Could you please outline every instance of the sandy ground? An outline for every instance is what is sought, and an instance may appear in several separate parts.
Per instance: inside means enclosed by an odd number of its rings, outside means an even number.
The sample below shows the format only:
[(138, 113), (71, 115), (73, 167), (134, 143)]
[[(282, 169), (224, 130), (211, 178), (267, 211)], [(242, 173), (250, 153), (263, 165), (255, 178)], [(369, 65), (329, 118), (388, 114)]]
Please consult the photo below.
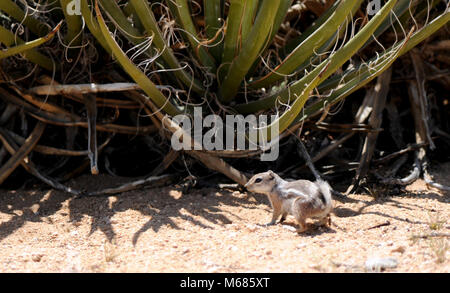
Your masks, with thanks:
[[(427, 188), (423, 181), (419, 180), (407, 188), (408, 192), (390, 197), (383, 197), (381, 192), (374, 192), (379, 195), (351, 195), (345, 200), (336, 199), (331, 228), (317, 226), (313, 221), (308, 222), (310, 230), (302, 235), (295, 234), (295, 220), (289, 216), (285, 223), (269, 227), (259, 226), (270, 220), (271, 212), (267, 198), (261, 194), (251, 197), (237, 191), (206, 189), (194, 190), (186, 194), (175, 188), (148, 189), (132, 191), (109, 197), (73, 199), (61, 192), (52, 190), (34, 190), (0, 191), (0, 272), (364, 272), (366, 259), (392, 257), (398, 262), (396, 268), (388, 268), (385, 272), (449, 272), (450, 195)], [(100, 175), (96, 177), (84, 176), (70, 182), (70, 186), (82, 186), (90, 190), (113, 186), (128, 180)], [(445, 183), (450, 182), (450, 163), (435, 177)]]

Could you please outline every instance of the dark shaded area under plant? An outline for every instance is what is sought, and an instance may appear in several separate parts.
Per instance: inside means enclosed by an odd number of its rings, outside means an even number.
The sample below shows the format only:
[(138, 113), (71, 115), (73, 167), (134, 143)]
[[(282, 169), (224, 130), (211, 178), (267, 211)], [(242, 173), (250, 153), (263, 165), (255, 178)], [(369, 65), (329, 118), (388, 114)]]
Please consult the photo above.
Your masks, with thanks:
[[(280, 1), (279, 13), (271, 21), (278, 29), (274, 35), (270, 30), (260, 32), (272, 42), (260, 41), (260, 48), (248, 44), (259, 15), (272, 7), (264, 1), (247, 1), (243, 8), (233, 1), (210, 1), (220, 7), (208, 7), (206, 1), (164, 1), (158, 4), (151, 1), (119, 1), (117, 6), (108, 1), (99, 1), (99, 11), (94, 10), (96, 1), (82, 1), (84, 17), (89, 13), (94, 27), (87, 22), (81, 34), (72, 34), (81, 17), (65, 15), (60, 6), (71, 1), (46, 1), (20, 26), (21, 20), (11, 3), (23, 11), (27, 8), (19, 1), (1, 1), (2, 27), (14, 35), (13, 42), (7, 33), (0, 34), (3, 52), (22, 45), (18, 37), (29, 43), (17, 55), (1, 57), (0, 112), (0, 164), (3, 188), (14, 189), (40, 181), (75, 194), (93, 191), (69, 189), (63, 182), (90, 171), (134, 178), (147, 178), (146, 185), (184, 184), (186, 188), (208, 186), (228, 181), (220, 173), (241, 184), (249, 174), (271, 169), (284, 177), (313, 179), (298, 151), (297, 137), (301, 137), (313, 159), (321, 157), (315, 164), (328, 180), (340, 190), (352, 192), (360, 186), (385, 185), (390, 191), (422, 177), (432, 186), (448, 191), (447, 182), (435, 183), (428, 171), (429, 167), (449, 160), (450, 129), (449, 112), (449, 9), (447, 1), (389, 1), (398, 19), (389, 10), (386, 17), (373, 27), (374, 32), (354, 46), (355, 53), (345, 59), (332, 58), (343, 52), (351, 33), (356, 34), (369, 25), (374, 18), (365, 14), (366, 1), (355, 1), (354, 7), (344, 7), (341, 1)], [(232, 159), (220, 152), (193, 152), (175, 153), (169, 149), (171, 130), (164, 129), (163, 114), (174, 111), (157, 98), (150, 85), (158, 85), (162, 101), (189, 112), (190, 104), (202, 104), (205, 114), (214, 113), (220, 116), (231, 113), (267, 113), (296, 111), (295, 120), (284, 123), (285, 135), (280, 144), (280, 158), (274, 162), (261, 162), (258, 155), (237, 151)], [(330, 11), (349, 9), (345, 19), (352, 15), (353, 22), (339, 22), (330, 37), (322, 39), (322, 45), (310, 52), (304, 52), (309, 58), (295, 66), (284, 81), (269, 74), (291, 53), (299, 52), (309, 45), (305, 37), (321, 31), (319, 23), (328, 21)], [(144, 89), (82, 94), (71, 87), (72, 92), (53, 95), (41, 95), (32, 90), (39, 86), (125, 83), (134, 82)], [(153, 31), (153, 40), (135, 8), (148, 4), (167, 47), (162, 55)], [(232, 81), (233, 71), (243, 61), (250, 61), (242, 80)], [(279, 95), (283, 101), (288, 91), (300, 97), (287, 107), (270, 99)], [(233, 37), (231, 14), (241, 12), (242, 25)], [(110, 57), (113, 48), (122, 50), (128, 61)], [(239, 60), (244, 50), (252, 52), (253, 60)], [(146, 81), (138, 81), (130, 66), (135, 66)], [(171, 70), (176, 64), (189, 64), (176, 74)], [(187, 10), (192, 15), (190, 27), (182, 16)], [(214, 12), (227, 21), (214, 24)], [(101, 20), (116, 39), (100, 29)], [(191, 89), (185, 77), (193, 73), (194, 82)], [(305, 92), (306, 85), (315, 83), (315, 91)], [(276, 79), (265, 86), (264, 76)], [(32, 40), (41, 40), (39, 47), (33, 47)], [(137, 186), (133, 183), (115, 192)], [(367, 70), (368, 63), (376, 70)], [(14, 156), (21, 146), (23, 152)]]

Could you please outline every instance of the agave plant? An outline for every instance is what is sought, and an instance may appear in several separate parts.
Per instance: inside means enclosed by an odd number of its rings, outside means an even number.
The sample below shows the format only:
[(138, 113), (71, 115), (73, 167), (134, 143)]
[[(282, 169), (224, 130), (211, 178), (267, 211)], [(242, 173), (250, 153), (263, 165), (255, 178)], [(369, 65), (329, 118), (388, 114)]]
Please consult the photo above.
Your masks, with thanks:
[[(6, 125), (6, 117), (11, 117), (20, 106), (31, 118), (40, 121), (27, 139), (21, 138), (5, 128), (0, 128), (0, 138), (11, 157), (0, 171), (0, 183), (21, 163), (28, 171), (55, 187), (78, 193), (39, 173), (26, 157), (32, 150), (64, 156), (89, 156), (92, 174), (98, 173), (97, 153), (107, 145), (110, 138), (102, 145), (97, 146), (97, 132), (146, 135), (161, 129), (157, 134), (167, 138), (180, 127), (171, 119), (181, 113), (194, 114), (194, 107), (201, 107), (204, 114), (277, 114), (277, 118), (266, 127), (259, 140), (269, 141), (288, 136), (303, 123), (321, 113), (326, 114), (329, 109), (388, 70), (395, 61), (448, 23), (450, 16), (448, 2), (435, 0), (423, 1), (389, 0), (373, 15), (368, 15), (366, 8), (372, 1), (325, 0), (321, 1), (263, 0), (172, 0), (160, 1), (138, 0), (123, 1), (93, 0), (27, 1), (1, 0), (0, 7), (3, 24), (0, 28), (0, 41), (4, 49), (0, 51), (4, 80), (0, 92), (4, 101), (1, 124)], [(71, 128), (82, 127), (88, 129), (87, 138), (88, 152), (36, 146), (47, 124)], [(246, 157), (261, 153), (236, 150), (218, 152), (190, 151), (186, 152), (210, 168), (223, 173), (241, 185), (247, 178), (220, 157)], [(151, 124), (143, 127), (138, 118), (134, 126), (119, 125), (112, 111), (100, 111), (100, 107), (126, 111), (130, 109), (144, 109)], [(168, 179), (158, 176), (177, 156), (172, 150), (144, 183)], [(23, 70), (35, 70), (20, 77), (12, 67), (18, 62)], [(309, 27), (305, 29), (296, 24), (305, 17), (310, 17)], [(121, 98), (104, 98), (105, 92), (121, 92)], [(380, 44), (385, 35), (396, 36)], [(191, 133), (184, 133), (183, 139), (192, 139)], [(272, 134), (272, 127), (279, 129), (275, 138)], [(86, 118), (80, 117), (81, 108), (86, 112)], [(73, 147), (73, 143), (66, 143), (67, 148)]]

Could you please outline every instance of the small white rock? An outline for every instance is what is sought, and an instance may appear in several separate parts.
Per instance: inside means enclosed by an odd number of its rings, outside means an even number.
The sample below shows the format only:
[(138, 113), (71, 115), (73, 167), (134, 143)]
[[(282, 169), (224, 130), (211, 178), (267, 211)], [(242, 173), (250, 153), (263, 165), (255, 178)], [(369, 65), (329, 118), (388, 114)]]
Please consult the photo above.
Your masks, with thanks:
[(296, 246), (297, 249), (301, 249), (307, 246), (307, 244), (305, 243), (301, 243), (297, 245)]
[(233, 245), (232, 245), (228, 247), (228, 250), (235, 251), (239, 250), (237, 249), (239, 248)]
[(247, 224), (246, 227), (249, 232), (255, 232), (258, 228), (259, 227), (253, 224)]
[(219, 273), (220, 271), (220, 267), (216, 266), (214, 266), (210, 268), (206, 271), (209, 273)]
[(237, 234), (236, 232), (230, 232), (230, 234), (229, 232), (227, 236), (230, 238), (234, 238), (238, 235)]
[(292, 226), (288, 225), (282, 225), (283, 228), (288, 230), (291, 231), (295, 232), (296, 230), (296, 228)]
[(32, 254), (32, 255), (31, 257), (34, 262), (40, 262), (42, 258), (44, 255), (45, 254)]
[(397, 267), (398, 263), (398, 261), (394, 258), (370, 258), (365, 262), (365, 266), (366, 270), (371, 271), (379, 272), (387, 268), (393, 268)]

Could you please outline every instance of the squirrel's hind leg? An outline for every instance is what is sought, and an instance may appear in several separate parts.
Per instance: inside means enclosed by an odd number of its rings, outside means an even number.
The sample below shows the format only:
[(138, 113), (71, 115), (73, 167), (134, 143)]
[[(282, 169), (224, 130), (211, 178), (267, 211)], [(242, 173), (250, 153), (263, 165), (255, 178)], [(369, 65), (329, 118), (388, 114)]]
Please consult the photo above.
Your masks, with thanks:
[(299, 226), (299, 228), (297, 228), (296, 232), (300, 234), (301, 233), (305, 232), (307, 229), (306, 223), (305, 219), (301, 218), (297, 218), (297, 222)]
[(283, 213), (282, 213), (279, 223), (283, 223), (285, 220), (287, 216), (287, 213), (285, 212)]
[(327, 214), (327, 215), (320, 219), (319, 224), (322, 226), (326, 226), (331, 227), (331, 218), (330, 214)]

